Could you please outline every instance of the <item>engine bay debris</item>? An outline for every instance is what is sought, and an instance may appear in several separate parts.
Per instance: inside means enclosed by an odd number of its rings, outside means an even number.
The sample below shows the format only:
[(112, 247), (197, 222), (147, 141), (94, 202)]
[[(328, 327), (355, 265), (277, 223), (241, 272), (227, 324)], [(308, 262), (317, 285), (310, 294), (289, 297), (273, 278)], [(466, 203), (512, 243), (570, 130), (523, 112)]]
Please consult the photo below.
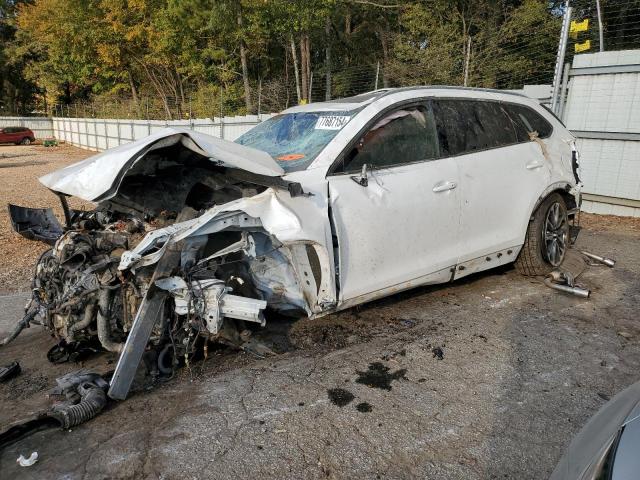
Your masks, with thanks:
[[(32, 323), (41, 324), (59, 342), (48, 354), (53, 362), (70, 360), (100, 349), (120, 355), (108, 391), (109, 398), (126, 399), (142, 357), (151, 362), (150, 375), (171, 375), (176, 367), (187, 365), (199, 351), (206, 351), (208, 342), (220, 342), (240, 349), (251, 348), (251, 330), (265, 326), (267, 309), (290, 316), (325, 314), (335, 306), (333, 254), (325, 200), (282, 178), (282, 169), (266, 153), (192, 131), (169, 128), (142, 140), (118, 147), (40, 178), (61, 200), (66, 222), (63, 228), (50, 210), (10, 206), (15, 230), (29, 238), (44, 240), (53, 246), (38, 259), (32, 283), (33, 295), (12, 334), (0, 344), (6, 344)], [(81, 397), (90, 411), (98, 410), (105, 389), (82, 387)], [(95, 203), (95, 210), (70, 212), (65, 200), (70, 194)], [(61, 414), (60, 423), (74, 424), (73, 414)]]

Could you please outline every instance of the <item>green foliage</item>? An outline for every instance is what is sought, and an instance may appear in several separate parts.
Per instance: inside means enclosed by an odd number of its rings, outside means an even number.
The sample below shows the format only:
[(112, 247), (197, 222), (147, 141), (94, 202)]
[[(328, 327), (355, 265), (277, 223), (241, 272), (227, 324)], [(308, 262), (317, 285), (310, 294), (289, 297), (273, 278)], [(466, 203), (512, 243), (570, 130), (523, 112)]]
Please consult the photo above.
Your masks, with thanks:
[(296, 84), (306, 80), (312, 100), (324, 99), (329, 78), (332, 97), (355, 94), (378, 86), (425, 84), (463, 84), (491, 87), (520, 87), (523, 83), (550, 82), (560, 26), (559, 9), (552, 1), (540, 0), (276, 0), (0, 0), (0, 102), (18, 102), (25, 110), (38, 105), (66, 104), (81, 101), (112, 103), (114, 98), (129, 98), (131, 115), (143, 115), (152, 110), (154, 116), (170, 118), (219, 115), (221, 106), (224, 114), (255, 112), (259, 104), (263, 110), (284, 108), (297, 102)]

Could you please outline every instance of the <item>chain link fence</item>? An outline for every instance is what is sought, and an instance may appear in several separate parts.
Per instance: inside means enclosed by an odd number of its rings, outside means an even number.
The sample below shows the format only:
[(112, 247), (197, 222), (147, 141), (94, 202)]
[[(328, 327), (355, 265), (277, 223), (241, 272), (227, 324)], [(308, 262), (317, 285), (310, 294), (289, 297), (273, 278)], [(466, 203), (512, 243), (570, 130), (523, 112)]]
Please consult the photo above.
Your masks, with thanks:
[(302, 77), (296, 75), (292, 53), (286, 48), (279, 50), (279, 60), (285, 64), (284, 73), (272, 74), (259, 79), (259, 72), (252, 72), (249, 84), (251, 109), (247, 109), (241, 75), (223, 86), (213, 84), (185, 85), (185, 93), (178, 97), (145, 92), (144, 88), (136, 95), (102, 95), (70, 104), (44, 105), (39, 113), (57, 117), (138, 119), (173, 121), (276, 112), (305, 101), (319, 101), (350, 96), (379, 88), (421, 85), (448, 85), (508, 89), (520, 89), (525, 85), (560, 83), (563, 79), (557, 76), (558, 47), (561, 42), (563, 19), (568, 8), (572, 10), (563, 63), (570, 63), (576, 54), (640, 48), (640, 0), (593, 0), (549, 1), (525, 0), (517, 6), (506, 10), (504, 17), (494, 25), (487, 25), (481, 13), (470, 9), (455, 31), (457, 23), (439, 24), (435, 14), (399, 23), (398, 29), (385, 42), (379, 59), (373, 61), (342, 53), (333, 57), (324, 50), (323, 39), (316, 39), (312, 67), (307, 79), (306, 97), (300, 93)]

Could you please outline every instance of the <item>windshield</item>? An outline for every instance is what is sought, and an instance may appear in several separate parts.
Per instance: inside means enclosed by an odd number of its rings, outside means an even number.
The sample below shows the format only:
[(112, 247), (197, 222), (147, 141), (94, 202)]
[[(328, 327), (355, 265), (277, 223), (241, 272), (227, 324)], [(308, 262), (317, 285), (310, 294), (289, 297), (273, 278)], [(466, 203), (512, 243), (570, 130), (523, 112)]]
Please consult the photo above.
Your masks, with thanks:
[(306, 112), (282, 114), (271, 118), (261, 123), (235, 140), (236, 143), (258, 149), (269, 153), (286, 172), (298, 171), (306, 169), (321, 151), (349, 121), (355, 115), (356, 111), (346, 111), (334, 112)]

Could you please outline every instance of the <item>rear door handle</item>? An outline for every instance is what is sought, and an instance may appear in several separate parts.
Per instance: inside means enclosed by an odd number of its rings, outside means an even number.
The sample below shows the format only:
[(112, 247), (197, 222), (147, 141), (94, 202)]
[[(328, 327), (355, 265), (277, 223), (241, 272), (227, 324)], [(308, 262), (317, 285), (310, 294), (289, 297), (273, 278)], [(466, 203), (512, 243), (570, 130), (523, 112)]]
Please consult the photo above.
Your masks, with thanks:
[(529, 170), (531, 170), (543, 167), (545, 163), (541, 162), (535, 161), (534, 162), (530, 162), (526, 164), (526, 168)]
[(446, 181), (444, 182), (440, 182), (436, 184), (433, 188), (433, 192), (442, 192), (455, 189), (457, 186), (457, 182)]

